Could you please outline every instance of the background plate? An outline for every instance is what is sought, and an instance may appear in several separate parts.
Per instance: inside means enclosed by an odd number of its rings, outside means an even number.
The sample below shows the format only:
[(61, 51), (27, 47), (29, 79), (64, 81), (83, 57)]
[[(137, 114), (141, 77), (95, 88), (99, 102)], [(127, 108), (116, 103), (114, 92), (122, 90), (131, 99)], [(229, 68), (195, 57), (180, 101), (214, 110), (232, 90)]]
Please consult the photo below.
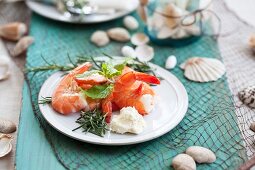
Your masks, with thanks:
[(130, 8), (130, 10), (123, 11), (119, 11), (113, 14), (109, 15), (86, 15), (86, 16), (81, 18), (77, 17), (68, 17), (62, 14), (56, 9), (54, 5), (49, 5), (42, 2), (38, 2), (30, 0), (26, 0), (26, 3), (29, 8), (33, 11), (42, 16), (55, 20), (69, 23), (86, 24), (98, 23), (112, 20), (118, 18), (119, 18), (132, 12), (137, 8), (139, 4), (138, 0), (133, 0), (132, 4), (133, 4), (132, 8)]
[[(156, 68), (156, 73), (160, 76), (166, 80), (161, 80), (161, 84), (153, 87), (157, 95), (157, 103), (155, 109), (148, 115), (144, 117), (147, 126), (142, 133), (138, 135), (128, 134), (118, 134), (111, 132), (106, 133), (104, 137), (100, 137), (89, 133), (83, 133), (81, 129), (74, 131), (71, 130), (79, 126), (75, 121), (79, 117), (79, 113), (66, 116), (60, 114), (54, 111), (50, 105), (39, 105), (40, 110), (42, 114), (49, 124), (62, 133), (72, 138), (82, 141), (90, 143), (105, 145), (125, 145), (139, 143), (154, 139), (168, 132), (176, 126), (184, 117), (188, 107), (188, 96), (186, 91), (184, 87), (181, 83), (176, 77), (166, 70), (160, 67), (150, 63), (151, 66)], [(39, 96), (39, 100), (42, 96), (44, 97), (51, 96), (56, 86), (61, 79), (63, 74), (62, 72), (57, 72), (48, 78), (43, 85), (40, 91)]]

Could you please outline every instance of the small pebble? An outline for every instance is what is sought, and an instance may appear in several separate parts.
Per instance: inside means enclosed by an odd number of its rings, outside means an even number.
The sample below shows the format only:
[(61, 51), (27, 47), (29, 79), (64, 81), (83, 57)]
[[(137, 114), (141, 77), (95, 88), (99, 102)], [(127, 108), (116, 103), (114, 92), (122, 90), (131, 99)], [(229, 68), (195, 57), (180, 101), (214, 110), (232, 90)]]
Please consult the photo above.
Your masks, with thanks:
[(192, 157), (186, 154), (178, 154), (178, 155), (174, 157), (172, 161), (172, 165), (175, 170), (196, 170), (196, 164)]
[(176, 66), (177, 62), (177, 60), (175, 56), (173, 55), (172, 55), (168, 57), (165, 64), (165, 68), (168, 69), (172, 69)]
[(185, 153), (189, 155), (198, 163), (214, 163), (212, 162), (216, 161), (216, 157), (214, 153), (210, 150), (206, 148), (199, 146), (192, 146), (188, 148), (187, 148)]
[(134, 49), (132, 47), (128, 46), (123, 46), (121, 50), (123, 56), (125, 57), (129, 57), (136, 58), (136, 54)]
[(109, 29), (107, 32), (108, 36), (113, 40), (121, 42), (126, 42), (130, 40), (130, 36), (129, 32), (125, 29), (120, 27), (116, 27), (116, 28)]
[(250, 129), (254, 132), (255, 132), (255, 122), (252, 122), (250, 125)]
[(134, 30), (138, 29), (139, 25), (138, 21), (132, 16), (126, 16), (123, 20), (123, 22), (126, 28), (130, 30)]
[(92, 42), (99, 47), (101, 47), (107, 45), (110, 41), (108, 36), (106, 32), (104, 31), (97, 31), (93, 33), (91, 37), (91, 42)]

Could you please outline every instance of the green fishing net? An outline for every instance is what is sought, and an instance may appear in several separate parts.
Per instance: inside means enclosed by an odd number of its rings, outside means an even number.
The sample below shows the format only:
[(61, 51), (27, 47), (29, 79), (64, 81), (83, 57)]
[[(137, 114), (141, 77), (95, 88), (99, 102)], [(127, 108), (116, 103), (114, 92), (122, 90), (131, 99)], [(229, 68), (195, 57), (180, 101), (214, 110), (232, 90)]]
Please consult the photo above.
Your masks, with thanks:
[[(40, 72), (36, 74), (30, 73), (26, 77), (28, 81), (31, 93), (31, 97), (35, 114), (56, 156), (63, 166), (68, 169), (169, 169), (173, 157), (178, 154), (184, 152), (186, 148), (193, 145), (197, 145), (209, 148), (216, 154), (217, 158), (216, 162), (209, 164), (198, 164), (197, 169), (234, 169), (244, 162), (246, 158), (242, 138), (236, 121), (235, 110), (232, 99), (225, 76), (215, 82), (205, 83), (198, 83), (187, 80), (183, 75), (183, 71), (177, 66), (171, 71), (184, 85), (188, 93), (189, 99), (189, 107), (186, 115), (179, 125), (171, 131), (163, 136), (148, 142), (133, 145), (121, 146), (102, 146), (85, 143), (69, 138), (52, 128), (44, 119), (38, 108), (38, 95), (40, 88), (45, 80), (53, 73), (52, 71)], [(31, 21), (30, 35), (34, 37), (36, 41), (29, 49), (27, 53), (27, 62), (26, 67), (30, 67), (41, 66), (46, 64), (41, 55), (49, 62), (56, 62), (60, 64), (65, 64), (70, 63), (67, 56), (68, 53), (74, 61), (78, 55), (98, 56), (106, 53), (112, 55), (120, 55), (120, 49), (125, 43), (112, 42), (105, 47), (98, 48), (90, 42), (90, 36), (96, 30), (106, 30), (113, 27), (119, 26), (123, 26), (121, 19), (101, 24), (85, 25), (66, 24), (46, 19), (33, 13)], [(155, 52), (155, 58), (151, 61), (163, 67), (166, 59), (169, 55), (176, 55), (179, 65), (191, 56), (199, 56), (215, 58), (221, 58), (216, 41), (210, 37), (203, 37), (198, 41), (185, 47), (179, 48), (162, 47), (153, 45)], [(141, 25), (140, 31), (144, 30)]]

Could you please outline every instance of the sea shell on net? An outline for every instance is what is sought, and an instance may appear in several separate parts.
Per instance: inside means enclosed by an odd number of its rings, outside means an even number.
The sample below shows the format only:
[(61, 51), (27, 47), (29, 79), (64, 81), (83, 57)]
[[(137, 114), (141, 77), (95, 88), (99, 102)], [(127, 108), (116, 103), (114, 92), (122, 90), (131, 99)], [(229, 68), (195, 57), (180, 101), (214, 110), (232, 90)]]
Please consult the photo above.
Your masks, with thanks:
[(12, 150), (12, 146), (11, 142), (12, 140), (12, 136), (5, 134), (0, 134), (0, 158), (5, 156)]
[(125, 57), (127, 57), (136, 58), (136, 54), (134, 49), (132, 47), (128, 46), (123, 46), (121, 50), (122, 55)]
[(107, 32), (108, 36), (112, 39), (116, 41), (122, 42), (126, 42), (130, 40), (130, 36), (129, 32), (125, 29), (120, 27), (116, 27), (116, 28), (109, 29)]
[(147, 36), (143, 33), (137, 33), (133, 35), (132, 35), (131, 39), (131, 43), (136, 46), (144, 45), (148, 43), (149, 41), (149, 37)]
[(14, 41), (18, 40), (27, 32), (27, 28), (26, 24), (19, 22), (12, 22), (14, 23), (10, 23), (3, 25), (0, 26), (0, 37), (6, 38), (6, 39), (10, 40), (14, 40)]
[(8, 59), (1, 57), (0, 62), (0, 81), (3, 80), (7, 79), (8, 78), (10, 74), (9, 61)]
[(139, 60), (145, 62), (147, 62), (153, 59), (154, 55), (154, 50), (151, 46), (145, 45), (140, 45), (142, 46), (137, 46), (135, 50), (136, 55)]
[(123, 20), (123, 22), (126, 28), (130, 30), (134, 30), (138, 29), (139, 25), (138, 21), (132, 16), (126, 16)]
[(29, 46), (34, 42), (34, 38), (30, 36), (24, 36), (26, 37), (22, 37), (17, 43), (14, 48), (11, 52), (12, 56), (16, 57), (17, 56), (21, 54), (25, 51), (26, 51)]
[(11, 121), (1, 118), (0, 119), (0, 133), (4, 133), (7, 134), (12, 133), (16, 131), (16, 125)]
[(238, 96), (239, 98), (243, 103), (251, 108), (255, 108), (255, 84), (254, 86), (250, 86), (244, 89), (238, 93)]
[(92, 40), (90, 41), (99, 47), (101, 47), (107, 45), (110, 41), (108, 36), (106, 32), (104, 31), (95, 31), (92, 35), (90, 40)]
[(196, 57), (192, 57), (180, 65), (181, 68), (184, 69), (184, 76), (190, 80), (197, 82), (206, 82), (215, 81), (222, 77), (226, 71), (223, 63), (217, 59), (210, 58)]

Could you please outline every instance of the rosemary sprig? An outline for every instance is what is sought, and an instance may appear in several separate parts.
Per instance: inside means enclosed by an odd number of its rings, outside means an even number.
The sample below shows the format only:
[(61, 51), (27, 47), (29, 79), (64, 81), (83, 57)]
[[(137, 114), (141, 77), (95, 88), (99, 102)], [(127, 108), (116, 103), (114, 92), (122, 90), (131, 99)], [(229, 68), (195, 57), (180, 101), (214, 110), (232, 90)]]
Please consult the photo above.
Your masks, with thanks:
[(50, 97), (45, 97), (41, 96), (42, 100), (41, 98), (38, 103), (40, 104), (44, 104), (42, 105), (47, 104), (51, 104), (52, 100), (52, 98)]
[(91, 111), (82, 111), (79, 118), (75, 122), (81, 125), (71, 131), (74, 131), (81, 128), (83, 129), (83, 132), (89, 132), (95, 134), (95, 135), (103, 137), (104, 133), (105, 135), (106, 131), (108, 131), (106, 122), (105, 121), (105, 117), (102, 113), (102, 111), (98, 109), (95, 109)]

